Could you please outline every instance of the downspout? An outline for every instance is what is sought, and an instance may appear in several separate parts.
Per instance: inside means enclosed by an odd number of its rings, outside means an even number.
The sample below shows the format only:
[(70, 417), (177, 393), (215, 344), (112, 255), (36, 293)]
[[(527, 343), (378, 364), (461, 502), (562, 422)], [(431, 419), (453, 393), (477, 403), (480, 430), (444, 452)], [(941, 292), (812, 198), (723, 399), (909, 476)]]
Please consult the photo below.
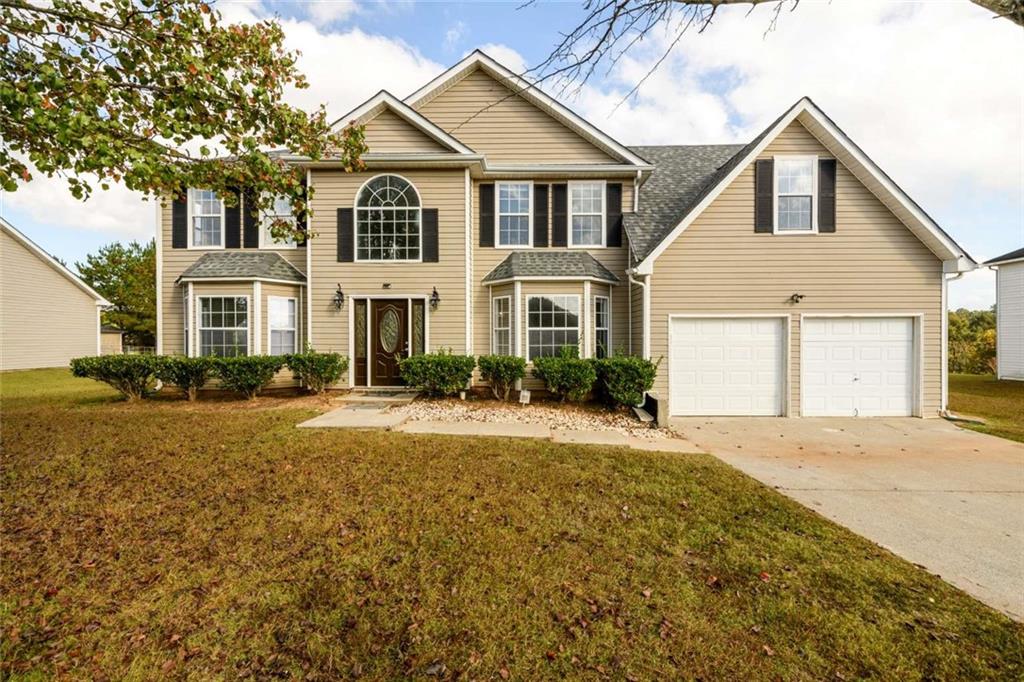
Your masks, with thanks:
[(959, 280), (965, 273), (959, 272), (948, 278), (947, 273), (942, 273), (941, 304), (941, 379), (941, 398), (940, 413), (944, 416), (949, 415), (948, 404), (948, 290), (948, 282)]

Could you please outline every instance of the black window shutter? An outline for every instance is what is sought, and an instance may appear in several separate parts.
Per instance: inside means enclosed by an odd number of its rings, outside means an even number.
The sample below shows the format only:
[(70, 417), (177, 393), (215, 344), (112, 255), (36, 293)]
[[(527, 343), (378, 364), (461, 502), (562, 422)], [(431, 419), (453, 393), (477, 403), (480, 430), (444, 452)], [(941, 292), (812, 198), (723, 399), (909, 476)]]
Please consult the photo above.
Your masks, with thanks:
[(495, 246), (494, 235), (495, 209), (495, 187), (493, 183), (479, 185), (479, 195), (480, 199), (479, 214), (479, 245), (482, 247), (491, 247)]
[(255, 198), (252, 192), (246, 192), (244, 196), (243, 217), (243, 244), (245, 248), (259, 248), (259, 221), (258, 208), (256, 204)]
[(172, 248), (187, 248), (188, 215), (187, 194), (187, 190), (179, 196), (174, 197), (172, 204)]
[(533, 247), (547, 247), (549, 230), (548, 219), (548, 198), (549, 186), (546, 184), (535, 184), (533, 187), (534, 194), (533, 199), (534, 204), (533, 209)]
[(620, 247), (622, 244), (622, 183), (609, 183), (606, 187), (606, 246), (611, 247)]
[(422, 261), (433, 263), (439, 262), (438, 244), (438, 209), (422, 209)]
[(563, 247), (567, 246), (567, 221), (568, 217), (567, 190), (567, 184), (554, 184), (551, 186), (552, 196), (552, 220), (551, 243), (552, 247)]
[[(305, 233), (307, 225), (307, 215), (310, 204), (310, 194), (308, 180), (309, 174), (304, 172), (302, 181), (303, 189), (303, 194), (307, 203), (307, 211), (300, 212), (296, 217), (297, 225), (298, 229)], [(297, 247), (302, 248), (306, 247), (306, 239), (303, 238), (297, 241)]]
[(772, 159), (755, 160), (755, 186), (754, 233), (772, 233), (774, 224), (773, 200), (774, 164)]
[(236, 191), (235, 195), (238, 200), (234, 206), (225, 206), (225, 248), (232, 249), (236, 249), (241, 247), (241, 218), (242, 202)]
[(819, 164), (818, 193), (818, 231), (822, 233), (834, 233), (836, 229), (836, 181), (837, 161), (833, 159), (820, 159)]
[(337, 258), (338, 262), (353, 262), (354, 258), (354, 209), (348, 208), (339, 208), (337, 211)]

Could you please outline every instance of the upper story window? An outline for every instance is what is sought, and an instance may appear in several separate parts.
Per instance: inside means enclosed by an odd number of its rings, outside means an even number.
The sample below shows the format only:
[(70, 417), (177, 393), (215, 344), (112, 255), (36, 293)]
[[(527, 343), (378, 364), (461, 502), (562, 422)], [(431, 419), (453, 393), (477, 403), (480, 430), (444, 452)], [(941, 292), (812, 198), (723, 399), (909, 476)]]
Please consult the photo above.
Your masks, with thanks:
[(190, 220), (190, 247), (195, 248), (224, 248), (224, 204), (214, 191), (202, 189), (188, 189), (188, 201)]
[(261, 224), (260, 247), (266, 249), (289, 249), (297, 247), (293, 238), (283, 241), (275, 240), (271, 232), (271, 228), (275, 221), (283, 220), (295, 227), (296, 219), (292, 207), (290, 198), (286, 196), (279, 196), (274, 198), (273, 208), (263, 214)]
[(570, 246), (577, 247), (595, 246), (600, 247), (605, 245), (605, 208), (604, 204), (605, 190), (605, 182), (571, 182), (569, 186), (570, 199), (569, 204), (571, 231), (570, 229)]
[(498, 247), (529, 247), (532, 243), (531, 235), (532, 209), (532, 184), (528, 182), (502, 182), (497, 184), (498, 205), (496, 214), (498, 238)]
[(777, 233), (812, 232), (816, 229), (814, 217), (817, 161), (815, 157), (775, 157), (774, 163), (775, 175), (775, 200), (776, 214), (775, 227)]
[(421, 257), (421, 205), (419, 196), (414, 186), (402, 177), (394, 175), (380, 175), (369, 180), (358, 193), (356, 205), (356, 261), (419, 261)]

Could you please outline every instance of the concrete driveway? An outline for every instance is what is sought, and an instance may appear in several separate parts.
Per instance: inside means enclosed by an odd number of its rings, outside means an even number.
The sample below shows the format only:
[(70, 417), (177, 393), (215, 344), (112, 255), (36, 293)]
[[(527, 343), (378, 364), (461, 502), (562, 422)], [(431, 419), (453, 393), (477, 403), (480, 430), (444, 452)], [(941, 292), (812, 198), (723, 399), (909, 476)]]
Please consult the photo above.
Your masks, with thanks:
[(910, 561), (919, 564), (987, 604), (1024, 621), (1024, 445), (967, 430), (940, 419), (752, 418), (674, 418), (670, 424), (690, 441), (751, 476)]

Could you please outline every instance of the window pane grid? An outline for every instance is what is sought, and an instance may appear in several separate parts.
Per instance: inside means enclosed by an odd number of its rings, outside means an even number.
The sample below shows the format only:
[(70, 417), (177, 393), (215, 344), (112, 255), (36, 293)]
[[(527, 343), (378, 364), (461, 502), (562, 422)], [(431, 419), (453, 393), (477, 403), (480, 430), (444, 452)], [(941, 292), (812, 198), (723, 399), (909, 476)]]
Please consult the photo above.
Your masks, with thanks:
[(604, 216), (604, 185), (600, 183), (572, 183), (570, 187), (571, 243), (575, 246), (601, 246), (604, 238), (603, 220)]
[(248, 355), (248, 300), (244, 297), (200, 297), (199, 346), (199, 355), (204, 356), (233, 357)]
[(503, 246), (528, 246), (530, 242), (530, 199), (531, 185), (527, 183), (498, 183), (498, 245)]
[(221, 246), (222, 202), (212, 190), (196, 189), (189, 189), (192, 217), (192, 246)]
[(530, 360), (537, 357), (558, 355), (563, 346), (579, 346), (579, 297), (570, 295), (529, 297), (527, 316), (528, 330), (528, 356)]
[(497, 355), (512, 355), (511, 342), (511, 318), (510, 305), (511, 299), (507, 297), (494, 298), (493, 319), (493, 352)]
[(282, 355), (296, 352), (297, 335), (296, 331), (297, 323), (297, 300), (293, 298), (273, 297), (268, 297), (268, 325), (270, 329), (270, 355)]
[(812, 215), (814, 164), (814, 159), (797, 159), (777, 158), (776, 163), (776, 185), (777, 229), (781, 231), (809, 231), (813, 229)]
[(357, 204), (356, 219), (356, 260), (411, 261), (419, 260), (421, 255), (421, 217), (418, 197), (412, 185), (398, 176), (381, 176), (370, 181), (362, 190)]
[(602, 358), (610, 356), (609, 341), (610, 343), (610, 331), (609, 298), (599, 296), (595, 298), (595, 357)]

